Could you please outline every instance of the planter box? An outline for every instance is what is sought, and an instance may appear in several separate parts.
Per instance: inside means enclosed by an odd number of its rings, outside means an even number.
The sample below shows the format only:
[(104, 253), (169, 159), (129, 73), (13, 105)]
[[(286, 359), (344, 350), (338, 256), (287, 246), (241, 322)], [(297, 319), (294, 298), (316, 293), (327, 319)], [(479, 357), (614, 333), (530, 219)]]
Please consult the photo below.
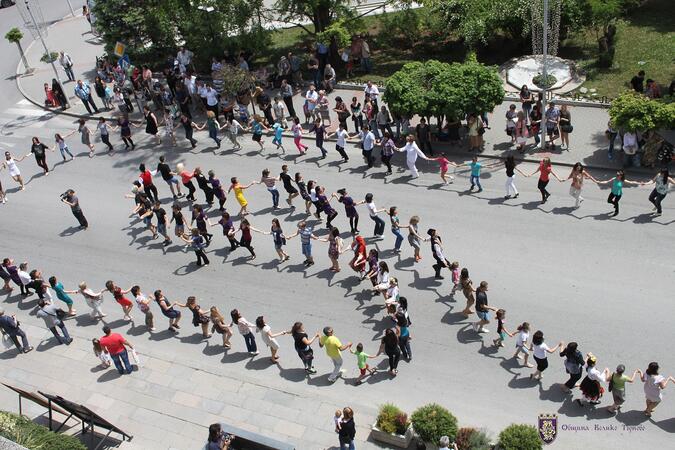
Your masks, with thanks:
[(384, 432), (377, 428), (376, 424), (371, 425), (371, 435), (374, 440), (395, 446), (401, 448), (408, 448), (412, 440), (413, 436), (412, 426), (408, 427), (404, 435), (391, 434)]

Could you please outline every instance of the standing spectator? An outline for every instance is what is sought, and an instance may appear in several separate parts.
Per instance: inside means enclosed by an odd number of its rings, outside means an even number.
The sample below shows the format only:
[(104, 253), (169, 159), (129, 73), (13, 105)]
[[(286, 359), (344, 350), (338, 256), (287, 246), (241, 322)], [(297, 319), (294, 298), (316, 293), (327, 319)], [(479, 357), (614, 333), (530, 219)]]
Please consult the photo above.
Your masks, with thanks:
[(340, 446), (340, 450), (355, 450), (354, 440), (356, 431), (353, 416), (354, 415), (353, 410), (349, 407), (345, 407), (343, 410), (342, 419), (340, 423), (340, 427), (338, 433)]
[(559, 124), (560, 120), (560, 110), (556, 106), (553, 101), (548, 104), (548, 108), (545, 113), (545, 118), (546, 132), (549, 138), (549, 142), (548, 142), (546, 147), (555, 148), (555, 140), (560, 134)]
[(341, 369), (343, 362), (341, 355), (341, 352), (351, 348), (352, 344), (351, 342), (344, 345), (341, 342), (334, 334), (333, 328), (329, 326), (323, 328), (324, 337), (322, 335), (319, 341), (319, 347), (325, 347), (327, 356), (331, 358), (334, 366), (334, 370), (328, 377), (328, 382), (335, 382), (341, 375), (343, 371)]
[(61, 51), (59, 54), (59, 62), (62, 66), (66, 74), (69, 81), (75, 81), (75, 77), (74, 73), (72, 69), (73, 65), (73, 61), (71, 57), (68, 53)]
[(428, 152), (429, 155), (433, 155), (433, 151), (430, 140), (431, 134), (430, 128), (427, 123), (425, 118), (421, 118), (419, 123), (416, 127), (416, 134), (420, 149), (425, 152)]
[(320, 74), (324, 74), (324, 69), (328, 66), (327, 61), (328, 63), (329, 51), (329, 45), (321, 42), (316, 42), (316, 55), (318, 59), (318, 66)]
[(640, 93), (644, 92), (644, 88), (645, 72), (642, 70), (640, 70), (637, 75), (634, 76), (630, 81), (631, 86), (634, 91)]
[[(3, 334), (7, 334), (11, 338), (19, 352), (27, 353), (33, 350), (33, 346), (30, 346), (26, 335), (20, 327), (19, 323), (16, 319), (15, 315), (9, 316), (5, 315), (4, 309), (0, 307), (0, 329)], [(19, 341), (19, 336), (21, 339), (21, 344)]]
[(644, 389), (646, 400), (646, 408), (644, 412), (647, 417), (651, 417), (652, 413), (661, 401), (662, 399), (662, 391), (667, 385), (669, 381), (675, 384), (675, 380), (672, 376), (666, 377), (659, 375), (659, 364), (656, 362), (650, 362), (644, 374), (641, 374), (641, 379), (644, 383)]
[(97, 114), (99, 112), (97, 107), (93, 100), (93, 98), (91, 95), (91, 89), (88, 83), (84, 82), (81, 80), (77, 80), (77, 84), (74, 90), (75, 95), (82, 101), (89, 114), (92, 114), (92, 107)]
[(130, 363), (127, 348), (134, 349), (133, 345), (118, 333), (112, 333), (110, 327), (106, 325), (102, 328), (104, 336), (100, 338), (100, 345), (108, 351), (120, 375), (127, 374), (131, 374), (133, 369)]
[(379, 109), (378, 105), (378, 101), (380, 93), (378, 87), (373, 83), (369, 80), (366, 85), (364, 89), (364, 94), (369, 97), (374, 106), (375, 110)]
[(179, 69), (181, 74), (185, 74), (185, 73), (190, 67), (191, 69), (192, 59), (195, 54), (181, 45), (177, 54), (176, 59), (177, 60)]
[[(70, 345), (73, 339), (71, 338), (65, 325), (60, 316), (66, 316), (57, 306), (42, 299), (38, 302), (39, 309), (36, 316), (44, 320), (46, 326), (53, 334), (56, 338), (59, 344), (63, 344)], [(63, 337), (60, 336), (57, 330), (57, 327), (61, 329)]]
[(81, 229), (86, 230), (88, 227), (88, 222), (82, 211), (82, 210), (79, 204), (79, 200), (74, 190), (68, 189), (66, 193), (65, 197), (62, 198), (62, 202), (69, 206), (70, 206), (72, 213), (78, 221)]
[(525, 115), (525, 120), (527, 123), (527, 118), (528, 118), (532, 109), (533, 99), (532, 93), (529, 90), (528, 85), (522, 85), (519, 96), (520, 97), (521, 105), (523, 111)]
[(297, 117), (293, 104), (293, 89), (286, 79), (281, 80), (280, 94), (287, 108), (290, 118)]
[(606, 129), (605, 134), (608, 140), (608, 153), (607, 155), (609, 160), (612, 160), (614, 156), (614, 147), (616, 138), (618, 134), (618, 130), (616, 129), (611, 121), (609, 121)]
[(369, 74), (372, 70), (371, 51), (369, 45), (366, 40), (362, 38), (361, 41), (361, 67), (365, 74)]

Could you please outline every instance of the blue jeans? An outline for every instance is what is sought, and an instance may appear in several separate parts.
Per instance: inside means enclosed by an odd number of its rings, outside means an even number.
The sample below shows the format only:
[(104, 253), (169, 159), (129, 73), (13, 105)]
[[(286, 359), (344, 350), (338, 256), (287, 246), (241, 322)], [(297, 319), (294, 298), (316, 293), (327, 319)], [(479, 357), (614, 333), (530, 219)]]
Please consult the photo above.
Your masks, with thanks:
[(219, 139), (217, 134), (218, 134), (217, 130), (211, 129), (209, 131), (209, 137), (213, 139), (216, 143), (218, 145), (220, 145), (221, 140)]
[(62, 147), (64, 148), (60, 148), (60, 152), (64, 161), (66, 158), (65, 154), (67, 153), (72, 158), (73, 158), (73, 154), (72, 154), (67, 146)]
[(275, 187), (274, 189), (268, 188), (268, 191), (271, 193), (273, 202), (273, 207), (278, 207), (279, 203), (279, 199), (280, 195), (278, 190)]
[(401, 233), (399, 228), (392, 228), (392, 233), (395, 235), (396, 239), (394, 248), (396, 251), (400, 250), (401, 245), (404, 240), (404, 238)]
[(355, 450), (354, 440), (353, 442), (353, 440), (348, 443), (340, 443), (340, 450)]
[[(49, 328), (60, 344), (68, 343), (72, 340), (65, 325), (63, 321), (59, 321), (54, 327)], [(60, 328), (63, 335), (63, 339), (59, 334), (56, 327)]]
[(377, 124), (376, 120), (372, 119), (374, 120), (370, 120), (369, 125), (370, 130), (372, 131), (375, 136), (376, 140), (379, 140), (381, 137)]
[(120, 375), (132, 373), (132, 367), (129, 360), (128, 353), (125, 348), (121, 353), (111, 355), (112, 360)]
[(482, 187), (480, 183), (480, 176), (471, 175), (470, 177), (471, 187), (477, 186), (480, 189), (482, 189)]
[(242, 337), (244, 337), (244, 338), (247, 349), (247, 351), (251, 352), (255, 352), (257, 351), (257, 347), (255, 339), (254, 334), (250, 332)]

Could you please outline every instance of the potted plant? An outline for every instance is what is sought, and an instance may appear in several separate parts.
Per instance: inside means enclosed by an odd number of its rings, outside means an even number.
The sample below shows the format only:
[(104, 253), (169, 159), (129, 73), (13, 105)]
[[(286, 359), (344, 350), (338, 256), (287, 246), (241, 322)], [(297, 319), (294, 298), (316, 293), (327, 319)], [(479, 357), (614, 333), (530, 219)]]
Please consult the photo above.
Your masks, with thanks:
[(503, 450), (541, 450), (543, 446), (536, 427), (530, 425), (520, 424), (513, 424), (502, 430), (499, 436), (498, 449)]
[(371, 428), (371, 435), (373, 439), (396, 447), (405, 448), (409, 446), (413, 436), (412, 427), (407, 415), (396, 406), (392, 404), (388, 403), (380, 406), (376, 422)]
[(412, 415), (411, 419), (414, 431), (427, 445), (427, 449), (434, 448), (438, 448), (439, 441), (442, 436), (448, 436), (451, 442), (455, 440), (458, 430), (456, 418), (445, 408), (437, 404), (433, 403), (418, 408)]

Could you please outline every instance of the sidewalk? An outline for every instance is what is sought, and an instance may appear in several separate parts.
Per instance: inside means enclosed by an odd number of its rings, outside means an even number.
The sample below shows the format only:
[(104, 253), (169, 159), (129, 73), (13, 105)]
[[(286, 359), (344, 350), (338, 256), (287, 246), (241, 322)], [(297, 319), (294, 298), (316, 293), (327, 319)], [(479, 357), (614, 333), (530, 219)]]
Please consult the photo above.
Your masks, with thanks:
[[(491, 129), (486, 130), (484, 151), (479, 155), (484, 158), (504, 158), (512, 152), (517, 159), (532, 162), (538, 161), (544, 157), (550, 157), (555, 164), (569, 166), (579, 161), (591, 168), (614, 170), (620, 168), (620, 160), (608, 160), (606, 154), (607, 141), (604, 134), (608, 120), (607, 110), (602, 108), (577, 106), (571, 108), (574, 131), (571, 135), (571, 149), (546, 152), (531, 148), (523, 156), (516, 152), (504, 130), (505, 122), (504, 116), (511, 102), (506, 101), (495, 108), (489, 119)], [(96, 57), (103, 53), (103, 46), (97, 38), (91, 34), (88, 23), (82, 16), (63, 20), (51, 26), (47, 40), (51, 50), (56, 51), (64, 50), (73, 57), (76, 78), (87, 79), (92, 85), (95, 74), (94, 68)], [(26, 51), (29, 63), (37, 69), (31, 77), (17, 77), (18, 88), (27, 99), (38, 106), (44, 107), (44, 82), (50, 82), (53, 77), (53, 72), (50, 66), (39, 61), (42, 54), (41, 46), (33, 42)], [(70, 82), (63, 85), (71, 103), (71, 108), (61, 113), (76, 117), (89, 117), (81, 101), (74, 96), (74, 83)], [(468, 160), (471, 156), (464, 145), (459, 147), (451, 146), (447, 143), (435, 142), (434, 146), (436, 151), (445, 153), (457, 160)], [(336, 89), (329, 96), (333, 106), (335, 97), (340, 95), (348, 104), (353, 96), (363, 99), (363, 92), (350, 87), (346, 89)], [(301, 111), (304, 99), (298, 94), (293, 101), (296, 111)], [(136, 110), (131, 116), (131, 120), (142, 120), (140, 113)], [(337, 124), (337, 118), (331, 110), (332, 128)], [(102, 109), (102, 102), (94, 94), (95, 101)], [(107, 117), (113, 117), (113, 110), (102, 114)], [(354, 133), (352, 121), (348, 121), (350, 132)], [(57, 62), (59, 73), (65, 78), (63, 71)], [(305, 140), (309, 143), (313, 136), (306, 136)]]

